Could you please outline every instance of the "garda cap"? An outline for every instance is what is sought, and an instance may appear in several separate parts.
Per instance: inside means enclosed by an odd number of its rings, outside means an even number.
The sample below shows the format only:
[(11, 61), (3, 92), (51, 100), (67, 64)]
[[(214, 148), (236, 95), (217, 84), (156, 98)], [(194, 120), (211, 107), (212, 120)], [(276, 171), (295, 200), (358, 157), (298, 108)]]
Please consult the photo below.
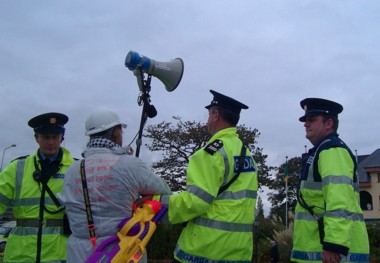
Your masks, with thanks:
[(64, 126), (68, 121), (68, 117), (65, 115), (60, 113), (50, 112), (52, 113), (47, 113), (39, 115), (35, 117), (34, 117), (28, 121), (28, 125), (33, 128), (35, 133), (42, 134), (64, 134), (65, 129)]
[(234, 99), (217, 92), (213, 90), (210, 90), (214, 97), (210, 104), (204, 108), (209, 109), (214, 106), (218, 106), (232, 111), (239, 115), (242, 108), (243, 109), (248, 109), (248, 106)]
[(302, 122), (305, 122), (307, 117), (309, 116), (324, 115), (332, 116), (337, 118), (339, 113), (343, 112), (343, 106), (340, 104), (336, 102), (324, 99), (318, 98), (306, 98), (300, 102), (301, 108), (303, 108), (306, 114), (298, 119)]

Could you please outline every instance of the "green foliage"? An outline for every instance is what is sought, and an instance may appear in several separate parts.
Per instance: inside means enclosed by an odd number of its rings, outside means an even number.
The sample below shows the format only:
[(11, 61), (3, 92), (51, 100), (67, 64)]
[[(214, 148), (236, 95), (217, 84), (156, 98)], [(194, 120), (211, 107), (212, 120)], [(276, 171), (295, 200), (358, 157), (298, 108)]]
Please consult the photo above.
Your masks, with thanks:
[(258, 197), (257, 202), (257, 216), (255, 220), (253, 235), (254, 233), (254, 249), (253, 262), (261, 263), (265, 263), (270, 262), (270, 258), (271, 242), (276, 241), (279, 248), (280, 262), (288, 262), (290, 254), (292, 248), (293, 228), (293, 223), (294, 217), (292, 213), (290, 213), (289, 225), (287, 230), (280, 217), (273, 216), (266, 218), (262, 215), (261, 216), (260, 207), (262, 206), (262, 202), (260, 197)]
[(367, 222), (367, 229), (369, 238), (370, 248), (370, 262), (380, 262), (380, 230), (379, 232), (380, 226), (380, 222)]
[(278, 244), (280, 260), (279, 262), (289, 262), (289, 258), (291, 251), (292, 247), (293, 229), (293, 222), (291, 221), (287, 230), (284, 225), (281, 218), (273, 217), (271, 218), (259, 218), (259, 224), (255, 226), (254, 233), (254, 253), (253, 262), (256, 262), (256, 256), (259, 263), (265, 263), (270, 262), (270, 258), (271, 242), (274, 241)]
[(274, 192), (268, 194), (269, 198), (267, 199), (272, 203), (271, 214), (281, 218), (283, 222), (286, 222), (285, 218), (286, 214), (286, 190), (285, 180), (286, 168), (288, 173), (288, 211), (294, 211), (297, 201), (297, 192), (299, 188), (301, 180), (301, 171), (302, 165), (300, 157), (292, 157), (288, 162), (281, 165), (280, 167), (276, 168), (277, 172), (274, 176), (274, 180), (272, 179), (267, 186)]
[(254, 253), (253, 257), (254, 261), (258, 258), (258, 262), (270, 262), (270, 240), (273, 240), (273, 236), (275, 235), (276, 231), (280, 231), (284, 229), (282, 222), (278, 223), (278, 219), (272, 218), (265, 218), (263, 215), (261, 216), (259, 205), (261, 199), (259, 196), (258, 200), (258, 204), (257, 208), (259, 209), (257, 215), (254, 227)]

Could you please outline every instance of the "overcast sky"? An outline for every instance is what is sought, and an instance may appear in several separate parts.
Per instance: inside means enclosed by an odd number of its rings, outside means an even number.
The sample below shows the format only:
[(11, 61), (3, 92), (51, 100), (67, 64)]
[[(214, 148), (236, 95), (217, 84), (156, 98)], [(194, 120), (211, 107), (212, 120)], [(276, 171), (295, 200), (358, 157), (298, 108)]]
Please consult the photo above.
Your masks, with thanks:
[[(198, 1), (193, 0), (129, 1), (59, 1), (1, 0), (0, 5), (0, 61), (1, 131), (0, 147), (2, 155), (6, 147), (13, 144), (18, 146), (5, 150), (4, 165), (16, 157), (33, 153), (37, 149), (32, 130), (27, 124), (28, 120), (36, 115), (52, 111), (65, 113), (69, 116), (64, 145), (78, 159), (87, 142), (84, 132), (84, 121), (93, 109), (106, 108), (116, 111), (128, 125), (123, 143), (128, 145), (138, 131), (142, 109), (137, 103), (139, 93), (136, 78), (124, 65), (126, 54), (132, 50), (158, 61), (166, 62), (179, 57), (185, 64), (182, 81), (176, 90), (168, 93), (158, 78), (152, 78), (151, 103), (157, 108), (158, 116), (148, 120), (147, 125), (172, 120), (171, 116), (180, 116), (184, 120), (207, 121), (207, 110), (203, 107), (211, 101), (210, 88), (248, 104), (249, 110), (242, 111), (240, 123), (260, 131), (258, 145), (268, 157), (268, 164), (278, 166), (287, 158), (298, 156), (312, 145), (305, 139), (304, 126), (297, 120), (303, 113), (298, 101), (308, 97), (320, 97), (337, 101), (345, 106), (340, 118), (339, 134), (344, 141), (359, 154), (369, 154), (380, 147), (379, 135), (380, 31), (380, 1), (334, 0), (262, 0), (230, 1), (220, 0)], [(139, 156), (149, 163), (159, 157), (148, 152), (143, 145)]]

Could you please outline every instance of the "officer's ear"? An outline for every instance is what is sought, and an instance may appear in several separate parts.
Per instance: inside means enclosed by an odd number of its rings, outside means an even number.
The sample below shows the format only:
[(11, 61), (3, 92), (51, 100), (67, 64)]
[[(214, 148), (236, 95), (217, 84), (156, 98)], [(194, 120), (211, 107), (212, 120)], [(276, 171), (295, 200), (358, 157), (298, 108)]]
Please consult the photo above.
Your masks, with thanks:
[(326, 127), (326, 129), (330, 130), (331, 129), (333, 128), (334, 124), (334, 119), (329, 117), (327, 118), (326, 118), (324, 122)]
[(210, 114), (213, 119), (216, 119), (220, 116), (220, 112), (219, 111), (216, 107), (212, 107), (210, 110)]

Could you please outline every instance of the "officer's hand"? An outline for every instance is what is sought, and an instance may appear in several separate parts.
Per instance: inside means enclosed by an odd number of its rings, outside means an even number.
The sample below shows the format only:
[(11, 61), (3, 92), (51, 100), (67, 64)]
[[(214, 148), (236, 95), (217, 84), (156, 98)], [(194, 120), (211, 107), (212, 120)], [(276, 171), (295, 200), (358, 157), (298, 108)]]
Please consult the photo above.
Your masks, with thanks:
[(142, 195), (142, 197), (138, 199), (134, 202), (134, 206), (138, 207), (142, 207), (145, 202), (147, 201), (151, 201), (153, 197), (153, 195)]
[(322, 257), (323, 263), (340, 263), (340, 254), (335, 252), (324, 250), (323, 249)]

